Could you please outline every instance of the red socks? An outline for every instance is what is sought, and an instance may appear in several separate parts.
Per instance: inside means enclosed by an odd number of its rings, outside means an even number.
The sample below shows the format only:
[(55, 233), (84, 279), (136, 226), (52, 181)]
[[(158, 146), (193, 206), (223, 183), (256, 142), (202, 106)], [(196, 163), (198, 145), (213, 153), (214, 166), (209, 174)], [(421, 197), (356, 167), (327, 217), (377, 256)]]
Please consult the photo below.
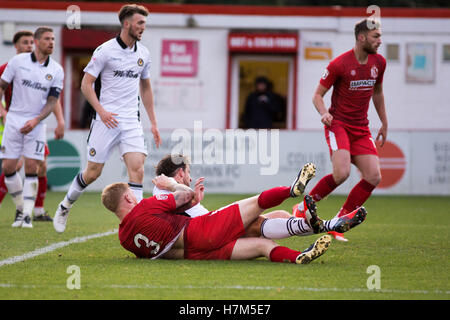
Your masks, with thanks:
[(363, 178), (351, 191), (348, 196), (346, 201), (343, 206), (344, 211), (342, 209), (339, 215), (340, 217), (342, 211), (343, 215), (346, 212), (350, 212), (361, 206), (370, 196), (372, 192), (376, 187), (371, 184), (365, 180)]
[(295, 263), (298, 256), (301, 252), (293, 250), (289, 248), (282, 246), (277, 246), (271, 250), (269, 257), (270, 257), (270, 261), (275, 262), (288, 262)]
[(309, 194), (313, 197), (314, 201), (319, 201), (328, 195), (338, 186), (334, 180), (334, 179), (331, 173), (321, 179), (310, 192)]
[(271, 208), (279, 205), (285, 200), (290, 197), (290, 187), (277, 187), (262, 192), (259, 196), (258, 199), (258, 204), (260, 208), (265, 209)]
[(0, 176), (0, 204), (3, 200), (3, 199), (8, 192), (8, 190), (5, 184), (5, 176), (3, 172)]
[(47, 186), (47, 177), (45, 176), (43, 177), (39, 177), (38, 180), (38, 192), (36, 198), (35, 207), (43, 207), (44, 205), (44, 201), (46, 196)]

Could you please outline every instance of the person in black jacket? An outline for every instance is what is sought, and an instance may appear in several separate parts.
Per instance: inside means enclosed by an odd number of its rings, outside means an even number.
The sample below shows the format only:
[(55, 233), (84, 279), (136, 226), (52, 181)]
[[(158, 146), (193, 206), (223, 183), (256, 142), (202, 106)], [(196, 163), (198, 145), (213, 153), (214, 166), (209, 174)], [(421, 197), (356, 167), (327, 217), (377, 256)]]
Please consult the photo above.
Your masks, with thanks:
[(266, 129), (271, 129), (278, 113), (282, 112), (282, 107), (279, 98), (270, 89), (270, 81), (265, 77), (262, 76), (255, 79), (255, 91), (249, 94), (246, 101), (244, 115), (243, 113), (244, 126), (245, 128)]

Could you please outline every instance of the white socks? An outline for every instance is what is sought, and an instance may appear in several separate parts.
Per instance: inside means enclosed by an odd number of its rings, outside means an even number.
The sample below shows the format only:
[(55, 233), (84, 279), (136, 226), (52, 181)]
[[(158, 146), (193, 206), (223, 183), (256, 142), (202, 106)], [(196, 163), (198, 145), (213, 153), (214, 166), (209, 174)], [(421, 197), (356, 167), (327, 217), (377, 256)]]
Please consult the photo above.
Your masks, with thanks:
[(36, 199), (38, 186), (38, 179), (37, 175), (26, 175), (25, 178), (23, 186), (23, 214), (26, 216), (31, 216), (32, 214)]
[(330, 220), (324, 220), (323, 223), (324, 230), (325, 232), (334, 231), (334, 228), (336, 224), (339, 220), (341, 218), (336, 217)]
[(79, 173), (74, 179), (66, 195), (63, 200), (62, 205), (66, 208), (71, 208), (71, 207), (76, 200), (82, 195), (87, 185), (84, 181), (82, 175), (82, 173)]
[(8, 189), (9, 194), (12, 196), (12, 199), (15, 205), (17, 210), (22, 211), (23, 209), (23, 197), (22, 190), (23, 192), (22, 180), (20, 176), (16, 171), (13, 175), (9, 176), (5, 176), (5, 184)]
[(141, 184), (129, 182), (128, 184), (130, 188), (134, 194), (138, 202), (139, 203), (143, 198), (143, 185)]
[[(262, 222), (260, 230), (263, 237), (270, 239), (280, 239), (287, 238), (293, 236), (304, 236), (311, 235), (314, 233), (313, 231), (306, 222), (304, 218), (297, 218), (293, 217), (288, 219), (282, 218), (266, 219)], [(323, 228), (322, 232), (334, 231), (335, 226), (339, 220), (339, 218), (334, 218), (330, 220), (323, 220)]]
[(313, 234), (313, 230), (309, 227), (304, 218), (297, 218), (293, 217), (288, 219), (283, 218), (267, 219), (264, 220), (261, 225), (261, 235), (266, 238), (271, 239), (281, 239), (296, 235), (301, 236), (309, 235)]

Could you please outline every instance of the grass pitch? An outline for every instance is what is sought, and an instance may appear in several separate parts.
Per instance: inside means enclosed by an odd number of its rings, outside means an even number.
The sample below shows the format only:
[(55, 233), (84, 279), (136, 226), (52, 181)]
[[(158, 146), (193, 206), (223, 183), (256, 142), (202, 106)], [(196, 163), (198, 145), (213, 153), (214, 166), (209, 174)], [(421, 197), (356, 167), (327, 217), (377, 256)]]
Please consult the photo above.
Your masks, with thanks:
[[(369, 299), (450, 299), (450, 197), (417, 197), (373, 196), (364, 204), (368, 211), (367, 221), (346, 234), (350, 241), (346, 243), (334, 241), (325, 255), (308, 265), (272, 263), (263, 258), (251, 261), (191, 261), (147, 260), (137, 259), (121, 247), (116, 234), (85, 240), (84, 236), (103, 233), (118, 228), (118, 219), (101, 206), (99, 193), (85, 193), (71, 211), (66, 233), (56, 234), (51, 223), (33, 222), (34, 229), (15, 229), (11, 227), (14, 216), (13, 203), (8, 195), (0, 209), (0, 299), (199, 299), (242, 300)], [(332, 218), (345, 200), (343, 196), (332, 196), (318, 203), (319, 214), (323, 219)], [(241, 195), (207, 195), (203, 205), (212, 210), (245, 197)], [(296, 237), (278, 241), (282, 245), (302, 250), (310, 245), (318, 236)], [(63, 193), (48, 192), (46, 207), (52, 217), (57, 204), (64, 197)], [(67, 269), (75, 264), (79, 269), (80, 289), (69, 289), (66, 283), (76, 284)], [(369, 289), (367, 283), (376, 285), (374, 269), (379, 271), (379, 289)], [(290, 199), (278, 207), (289, 211), (295, 203), (294, 199)], [(40, 248), (51, 248), (55, 250), (44, 253), (36, 250)], [(37, 253), (35, 257), (29, 257), (30, 252)], [(56, 242), (63, 247), (55, 249)], [(19, 263), (10, 257), (19, 257)]]

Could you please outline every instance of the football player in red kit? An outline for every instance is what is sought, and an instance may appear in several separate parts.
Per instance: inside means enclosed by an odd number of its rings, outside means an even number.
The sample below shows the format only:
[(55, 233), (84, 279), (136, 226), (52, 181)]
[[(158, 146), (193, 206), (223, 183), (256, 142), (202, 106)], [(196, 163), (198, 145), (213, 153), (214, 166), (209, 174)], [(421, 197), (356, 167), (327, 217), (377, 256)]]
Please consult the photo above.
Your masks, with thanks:
[[(145, 199), (138, 203), (135, 196), (126, 183), (117, 183), (107, 186), (102, 192), (102, 203), (120, 219), (119, 239), (122, 246), (140, 258), (192, 259), (197, 260), (241, 260), (265, 257), (274, 262), (288, 262), (300, 264), (308, 263), (325, 253), (331, 242), (331, 238), (328, 234), (319, 238), (307, 249), (302, 252), (278, 245), (268, 237), (243, 237), (247, 227), (257, 219), (265, 210), (279, 205), (288, 198), (300, 196), (309, 180), (314, 176), (315, 166), (307, 163), (302, 169), (291, 186), (273, 188), (265, 191), (257, 196), (238, 201), (222, 208), (194, 218), (175, 213), (183, 212), (200, 202), (204, 195), (203, 177), (196, 180), (195, 191), (183, 184), (178, 184), (175, 179), (160, 175), (152, 181), (158, 188), (169, 190), (174, 193), (161, 194)], [(308, 195), (306, 201), (308, 207), (306, 218), (266, 219), (260, 234), (266, 236), (271, 233), (278, 234), (286, 228), (286, 236), (314, 234), (332, 230), (344, 232), (363, 222), (366, 216), (365, 208), (360, 208), (345, 216), (327, 221), (322, 221), (316, 214), (314, 202)]]
[[(332, 173), (322, 178), (309, 193), (315, 201), (319, 201), (328, 195), (348, 178), (352, 163), (358, 168), (362, 175), (361, 179), (351, 191), (337, 216), (343, 216), (361, 206), (369, 197), (381, 179), (379, 160), (375, 143), (368, 126), (368, 109), (371, 98), (381, 122), (381, 127), (378, 132), (376, 140), (381, 139), (380, 146), (386, 141), (388, 123), (387, 119), (382, 85), (384, 72), (386, 67), (386, 59), (376, 52), (381, 44), (381, 31), (379, 22), (371, 19), (365, 19), (355, 25), (355, 33), (356, 43), (354, 48), (340, 55), (330, 62), (321, 79), (313, 98), (313, 102), (321, 117), (321, 121), (324, 125), (326, 141), (329, 147), (333, 169)], [(326, 108), (323, 97), (333, 85), (333, 90), (330, 109)], [(304, 215), (305, 205), (300, 203), (294, 210), (294, 215), (300, 217)], [(347, 241), (342, 234), (330, 232), (337, 240)]]

